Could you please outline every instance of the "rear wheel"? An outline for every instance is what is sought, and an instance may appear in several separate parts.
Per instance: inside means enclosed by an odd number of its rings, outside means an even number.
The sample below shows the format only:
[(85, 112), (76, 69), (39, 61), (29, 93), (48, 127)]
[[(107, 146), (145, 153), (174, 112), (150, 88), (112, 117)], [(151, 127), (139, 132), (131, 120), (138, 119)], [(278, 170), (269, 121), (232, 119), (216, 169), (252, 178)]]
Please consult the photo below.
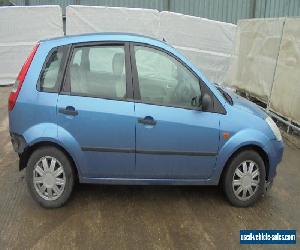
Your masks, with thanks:
[(238, 154), (230, 161), (225, 173), (223, 177), (223, 188), (228, 199), (234, 206), (242, 207), (246, 207), (252, 205), (263, 195), (265, 188), (265, 178), (266, 174), (265, 169), (265, 165), (263, 160), (258, 153), (252, 150), (246, 150), (248, 151), (243, 151)]
[(58, 149), (54, 147), (50, 147), (46, 146), (38, 149), (33, 152), (28, 161), (26, 172), (26, 179), (28, 187), (33, 198), (42, 206), (48, 208), (56, 208), (62, 206), (68, 200), (71, 195), (73, 189), (75, 177), (74, 171), (71, 164), (69, 160), (63, 152)]

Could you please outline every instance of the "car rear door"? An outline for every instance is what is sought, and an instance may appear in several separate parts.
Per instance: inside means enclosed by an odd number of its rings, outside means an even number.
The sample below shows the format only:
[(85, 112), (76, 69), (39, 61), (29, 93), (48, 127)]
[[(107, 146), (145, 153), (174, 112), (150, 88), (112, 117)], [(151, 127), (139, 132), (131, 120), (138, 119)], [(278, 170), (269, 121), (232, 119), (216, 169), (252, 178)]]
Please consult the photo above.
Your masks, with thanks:
[(77, 153), (80, 171), (83, 178), (110, 178), (131, 177), (134, 171), (135, 161), (135, 125), (134, 104), (132, 100), (132, 85), (129, 61), (128, 44), (124, 43), (111, 43), (104, 43), (78, 44), (73, 46), (66, 72), (66, 76), (63, 88), (58, 98), (58, 135), (62, 143), (68, 144), (69, 148)]
[(200, 85), (200, 79), (184, 65), (175, 58), (160, 49), (148, 46), (136, 44), (131, 48), (133, 61), (137, 62), (133, 66), (135, 89), (136, 96), (135, 113), (137, 118), (136, 133), (136, 175), (138, 178), (155, 179), (206, 179), (211, 176), (217, 157), (219, 142), (219, 122), (220, 114), (211, 112), (204, 112), (193, 105), (208, 88)]

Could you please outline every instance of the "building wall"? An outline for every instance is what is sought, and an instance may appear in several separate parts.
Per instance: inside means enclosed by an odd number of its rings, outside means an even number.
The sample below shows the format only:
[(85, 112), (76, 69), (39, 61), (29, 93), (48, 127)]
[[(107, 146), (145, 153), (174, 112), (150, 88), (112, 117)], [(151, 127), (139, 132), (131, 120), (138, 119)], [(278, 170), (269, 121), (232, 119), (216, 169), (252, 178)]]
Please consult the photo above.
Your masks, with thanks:
[(189, 15), (198, 16), (220, 21), (235, 23), (240, 19), (289, 16), (300, 16), (300, 0), (56, 0), (52, 1), (48, 0), (11, 0), (17, 5), (37, 5), (56, 4), (61, 5), (63, 9), (63, 13), (65, 13), (65, 6), (73, 4), (112, 6), (118, 6), (136, 8), (145, 8), (156, 9), (160, 11), (166, 10), (185, 14)]

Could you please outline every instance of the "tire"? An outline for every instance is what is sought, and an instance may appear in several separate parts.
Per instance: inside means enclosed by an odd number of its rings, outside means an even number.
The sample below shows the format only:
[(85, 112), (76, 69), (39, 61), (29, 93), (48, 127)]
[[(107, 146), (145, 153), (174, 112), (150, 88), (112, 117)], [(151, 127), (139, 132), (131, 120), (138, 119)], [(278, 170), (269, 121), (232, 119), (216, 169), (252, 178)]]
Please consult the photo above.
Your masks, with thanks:
[[(256, 152), (252, 150), (246, 150), (239, 153), (231, 159), (225, 170), (225, 172), (222, 180), (223, 188), (225, 194), (229, 201), (233, 206), (242, 207), (247, 207), (252, 205), (263, 195), (265, 191), (265, 187), (266, 171), (264, 162), (260, 155)], [(252, 189), (253, 195), (251, 192)]]
[(75, 174), (71, 163), (66, 155), (60, 150), (52, 146), (45, 146), (35, 150), (31, 155), (28, 161), (26, 169), (26, 182), (31, 195), (35, 201), (45, 208), (57, 208), (63, 206), (69, 199), (73, 190), (75, 181)]

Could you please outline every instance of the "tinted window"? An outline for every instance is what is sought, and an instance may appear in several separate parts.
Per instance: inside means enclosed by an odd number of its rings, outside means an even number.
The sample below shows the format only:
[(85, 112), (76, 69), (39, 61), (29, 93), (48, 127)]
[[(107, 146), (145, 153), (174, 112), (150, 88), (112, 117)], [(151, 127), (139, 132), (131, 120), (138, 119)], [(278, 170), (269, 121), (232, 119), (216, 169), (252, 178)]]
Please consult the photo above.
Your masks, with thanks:
[(70, 80), (71, 92), (74, 94), (89, 96), (94, 96), (108, 98), (118, 98), (116, 99), (124, 98), (126, 94), (126, 83), (125, 60), (125, 52), (123, 46), (95, 46), (91, 47), (82, 47), (74, 49), (70, 65)]
[(201, 95), (199, 81), (187, 68), (174, 58), (163, 52), (153, 48), (139, 46), (135, 46), (135, 54), (141, 98), (142, 101), (170, 106), (190, 107), (198, 105), (197, 101)]
[(43, 90), (48, 91), (52, 91), (56, 90), (56, 87), (58, 83), (59, 73), (60, 68), (63, 55), (63, 51), (61, 50), (57, 50), (52, 52), (45, 65), (42, 73), (40, 79), (40, 89)]

